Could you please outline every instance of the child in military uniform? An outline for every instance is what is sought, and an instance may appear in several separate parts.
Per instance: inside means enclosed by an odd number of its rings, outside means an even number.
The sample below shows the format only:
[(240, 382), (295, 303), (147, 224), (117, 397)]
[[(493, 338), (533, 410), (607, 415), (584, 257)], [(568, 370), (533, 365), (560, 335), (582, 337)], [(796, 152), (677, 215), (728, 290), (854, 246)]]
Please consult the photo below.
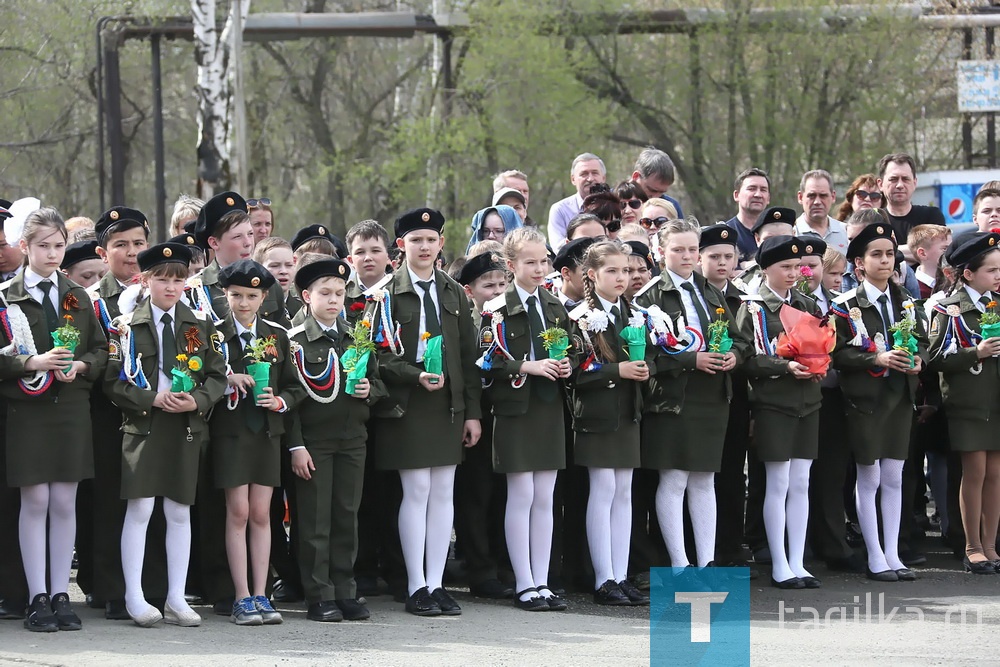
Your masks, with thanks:
[[(804, 568), (803, 561), (808, 519), (808, 486), (811, 463), (816, 458), (818, 445), (818, 416), (821, 403), (820, 378), (800, 362), (776, 356), (775, 340), (784, 330), (780, 315), (784, 305), (812, 314), (818, 314), (816, 303), (793, 288), (801, 276), (799, 269), (803, 245), (793, 235), (766, 238), (757, 249), (756, 260), (764, 278), (757, 294), (746, 296), (736, 319), (744, 338), (754, 341), (756, 355), (749, 358), (743, 367), (750, 378), (755, 450), (766, 471), (766, 490), (763, 512), (768, 544), (772, 560), (771, 585), (785, 589), (817, 588), (821, 583)], [(787, 552), (785, 546), (786, 530), (788, 543)]]
[(63, 260), (60, 265), (60, 270), (72, 281), (87, 290), (99, 281), (107, 271), (106, 265), (96, 251), (98, 244), (96, 238), (85, 241), (80, 241), (69, 245), (66, 249)]
[[(857, 469), (856, 501), (859, 521), (868, 554), (867, 576), (878, 581), (914, 580), (916, 575), (903, 564), (898, 555), (899, 531), (901, 518), (903, 465), (908, 455), (910, 432), (919, 373), (926, 361), (926, 341), (922, 321), (917, 315), (913, 300), (891, 280), (895, 265), (897, 243), (890, 225), (874, 224), (863, 228), (850, 243), (847, 256), (864, 275), (858, 286), (833, 300), (832, 312), (836, 315), (837, 345), (833, 358), (846, 404), (846, 423)], [(908, 326), (914, 346), (909, 352), (893, 342), (893, 325)], [(882, 540), (880, 544), (876, 509), (876, 495), (881, 492)]]
[[(208, 436), (207, 416), (226, 388), (225, 361), (213, 345), (217, 330), (209, 320), (180, 303), (191, 254), (185, 245), (166, 243), (149, 248), (138, 255), (142, 284), (148, 295), (131, 312), (125, 312), (111, 323), (111, 351), (104, 389), (123, 412), (122, 477), (121, 497), (128, 501), (121, 543), (124, 574), (126, 609), (137, 625), (150, 628), (164, 618), (167, 623), (188, 626), (200, 625), (201, 619), (190, 607), (184, 597), (191, 546), (190, 506), (194, 503), (203, 441)], [(167, 526), (166, 535), (168, 591), (163, 615), (145, 600), (141, 583), (146, 533), (156, 497), (162, 496)], [(183, 390), (184, 376), (194, 387), (186, 391), (172, 391), (174, 378)]]
[(352, 394), (347, 393), (341, 359), (351, 344), (362, 346), (371, 339), (351, 341), (346, 321), (341, 316), (350, 269), (346, 262), (327, 258), (298, 268), (295, 281), (309, 310), (305, 322), (289, 331), (299, 382), (288, 390), (295, 406), (299, 440), (290, 449), (300, 511), (298, 536), (301, 576), (308, 605), (307, 618), (321, 622), (368, 619), (369, 611), (357, 598), (353, 567), (357, 551), (357, 517), (364, 476), (369, 406), (386, 394), (379, 378), (375, 354), (370, 354), (366, 375), (358, 381)]
[[(78, 483), (94, 475), (92, 436), (89, 426), (89, 398), (94, 378), (100, 378), (107, 361), (107, 342), (85, 292), (58, 271), (66, 246), (67, 230), (56, 209), (40, 208), (26, 217), (19, 246), (28, 264), (4, 290), (5, 309), (0, 317), (0, 347), (5, 348), (0, 360), (0, 375), (6, 379), (0, 386), (7, 403), (6, 465), (8, 486), (20, 488), (21, 502), (19, 524), (21, 557), (31, 600), (24, 626), (31, 631), (79, 630), (82, 623), (71, 607), (67, 595), (76, 529), (75, 507)], [(79, 340), (71, 349), (65, 337), (71, 326)], [(58, 331), (66, 346), (53, 347), (53, 332)]]
[(578, 356), (585, 361), (574, 368), (571, 380), (574, 440), (574, 463), (588, 468), (589, 494), (586, 509), (586, 535), (595, 576), (593, 600), (602, 605), (644, 605), (650, 602), (627, 578), (632, 521), (632, 473), (640, 464), (640, 444), (641, 384), (649, 379), (649, 368), (644, 360), (621, 360), (621, 331), (631, 324), (632, 310), (623, 296), (629, 285), (631, 247), (616, 241), (598, 241), (588, 248), (582, 260), (585, 299), (569, 316), (576, 322), (582, 347)]
[[(376, 407), (376, 467), (386, 470), (399, 470), (404, 495), (399, 514), (399, 530), (408, 578), (407, 611), (418, 615), (461, 614), (461, 608), (441, 585), (451, 537), (454, 510), (453, 499), (455, 471), (462, 458), (462, 448), (476, 445), (480, 434), (481, 382), (476, 364), (476, 332), (467, 298), (460, 285), (434, 266), (443, 244), (444, 216), (432, 209), (416, 209), (403, 214), (395, 222), (396, 243), (406, 258), (386, 287), (373, 293), (373, 328), (377, 323), (382, 375), (390, 396)], [(428, 340), (442, 335), (442, 373), (427, 373), (424, 364)]]
[[(285, 430), (283, 413), (288, 412), (289, 389), (297, 379), (290, 359), (286, 332), (281, 326), (257, 316), (261, 302), (275, 279), (263, 266), (251, 260), (239, 260), (219, 271), (219, 283), (225, 291), (230, 312), (218, 327), (222, 341), (221, 350), (229, 365), (227, 399), (213, 411), (210, 423), (210, 438), (215, 484), (225, 490), (227, 511), (226, 532), (227, 553), (236, 593), (230, 620), (238, 625), (280, 624), (283, 620), (265, 596), (271, 542), (270, 505), (273, 488), (280, 486), (280, 438)], [(256, 363), (267, 363), (267, 386), (259, 387), (249, 372), (249, 365)], [(247, 576), (247, 531), (249, 521), (251, 580)]]
[(491, 381), (486, 390), (494, 414), (493, 448), (494, 470), (507, 475), (507, 503), (505, 515), (505, 531), (508, 551), (516, 580), (514, 605), (527, 611), (566, 610), (566, 603), (547, 587), (553, 528), (553, 496), (557, 471), (566, 465), (562, 391), (558, 381), (569, 377), (572, 370), (570, 358), (552, 359), (542, 337), (543, 331), (556, 327), (568, 332), (570, 325), (568, 315), (558, 299), (540, 287), (546, 276), (546, 250), (544, 237), (535, 228), (518, 228), (504, 238), (504, 256), (514, 279), (503, 295), (485, 303), (479, 338), (493, 338), (480, 363), (485, 377)]
[(997, 526), (1000, 521), (1000, 448), (992, 418), (1000, 406), (1000, 338), (983, 328), (1000, 321), (997, 312), (997, 294), (1000, 289), (1000, 234), (988, 232), (960, 235), (947, 253), (947, 262), (959, 271), (959, 282), (949, 295), (934, 306), (930, 335), (930, 370), (941, 372), (951, 448), (961, 456), (962, 474), (959, 493), (962, 521), (966, 538), (964, 565), (965, 571), (980, 574), (994, 574), (1000, 565), (996, 548)]
[[(721, 467), (729, 400), (732, 394), (729, 374), (747, 353), (747, 343), (737, 330), (723, 294), (695, 271), (699, 251), (700, 230), (695, 220), (671, 220), (660, 227), (658, 238), (664, 270), (658, 280), (647, 285), (636, 297), (636, 304), (648, 309), (647, 323), (660, 344), (647, 346), (647, 358), (654, 370), (651, 391), (643, 412), (642, 467), (659, 471), (659, 484), (656, 495), (657, 516), (674, 569), (689, 566), (684, 535), (683, 503), (686, 494), (696, 548), (697, 567), (705, 567), (714, 561), (717, 517), (714, 477)], [(720, 327), (732, 341), (731, 349), (712, 351), (713, 327)]]
[(294, 317), (302, 305), (294, 287), (294, 279), (295, 264), (293, 252), (289, 242), (279, 237), (270, 236), (260, 241), (254, 246), (253, 259), (267, 269), (274, 277), (285, 297), (286, 310), (289, 317)]

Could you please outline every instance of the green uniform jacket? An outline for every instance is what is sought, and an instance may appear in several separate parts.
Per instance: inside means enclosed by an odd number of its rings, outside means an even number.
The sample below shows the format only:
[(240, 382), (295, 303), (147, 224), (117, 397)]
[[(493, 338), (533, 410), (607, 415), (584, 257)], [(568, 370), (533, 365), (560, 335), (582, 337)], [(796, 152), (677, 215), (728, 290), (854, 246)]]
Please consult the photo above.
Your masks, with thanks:
[[(35, 397), (27, 395), (16, 382), (0, 382), (0, 393), (8, 399), (23, 401), (87, 400), (95, 381), (99, 381), (107, 364), (108, 354), (108, 341), (98, 321), (90, 299), (85, 290), (58, 271), (54, 275), (58, 285), (58, 313), (61, 326), (68, 322), (62, 318), (72, 316), (72, 325), (80, 331), (80, 339), (74, 354), (74, 359), (89, 364), (89, 370), (70, 383), (54, 381), (44, 393)], [(4, 299), (9, 306), (17, 303), (27, 320), (38, 352), (42, 353), (51, 349), (53, 345), (42, 306), (26, 291), (23, 272), (13, 278), (4, 292)], [(0, 355), (0, 377), (15, 378), (30, 376), (32, 372), (24, 370), (24, 364), (30, 356), (20, 353), (12, 356)], [(0, 327), (0, 347), (5, 347), (11, 342), (4, 327)], [(75, 415), (67, 418), (83, 418)], [(75, 300), (75, 304), (68, 303)]]
[[(631, 421), (639, 423), (642, 412), (642, 384), (634, 381), (621, 378), (618, 361), (606, 363), (601, 358), (599, 347), (594, 351), (602, 365), (597, 370), (587, 371), (580, 367), (589, 356), (590, 351), (585, 349), (578, 322), (573, 321), (572, 335), (574, 355), (573, 372), (568, 382), (571, 389), (573, 425), (574, 431), (586, 433), (608, 433), (618, 431), (621, 426), (621, 419), (628, 406), (621, 403), (625, 389), (621, 385), (631, 385), (633, 406)], [(627, 352), (621, 348), (628, 347), (618, 334), (619, 330), (628, 324), (632, 311), (624, 299), (620, 298), (617, 304), (623, 321), (617, 327), (611, 323), (604, 332), (590, 334), (593, 344), (597, 347), (595, 336), (603, 336), (610, 348), (616, 351), (618, 359), (627, 360)]]
[[(951, 316), (935, 309), (932, 314), (929, 349), (931, 371), (941, 372), (943, 401), (949, 417), (987, 422), (996, 417), (995, 409), (1000, 403), (1000, 359), (989, 357), (979, 360), (976, 346), (963, 347), (956, 341), (957, 350), (945, 357), (942, 353), (946, 332), (955, 339), (955, 331), (948, 332)], [(982, 315), (963, 287), (959, 287), (953, 294), (938, 303), (941, 308), (957, 307), (966, 328), (978, 334), (982, 334), (979, 320)]]
[[(464, 411), (464, 419), (481, 419), (481, 376), (476, 364), (477, 356), (476, 331), (469, 302), (461, 286), (442, 271), (435, 269), (434, 276), (439, 304), (441, 329), (443, 333), (446, 368), (446, 389), (449, 393), (452, 414)], [(419, 375), (425, 369), (415, 361), (418, 338), (422, 333), (419, 328), (422, 305), (421, 299), (411, 283), (409, 272), (405, 264), (393, 274), (393, 279), (385, 286), (392, 298), (392, 310), (390, 316), (397, 326), (404, 351), (402, 357), (385, 348), (379, 348), (382, 377), (388, 390), (388, 397), (376, 406), (376, 416), (382, 418), (398, 418), (405, 414), (410, 394), (414, 387), (419, 387)]]
[[(367, 424), (370, 414), (370, 407), (387, 395), (386, 388), (380, 377), (377, 354), (372, 354), (369, 359), (366, 377), (371, 384), (368, 399), (359, 399), (345, 392), (346, 374), (341, 367), (339, 395), (332, 403), (320, 403), (310, 397), (297, 376), (287, 390), (289, 407), (295, 406), (294, 413), (295, 419), (294, 436), (287, 439), (289, 447), (308, 445), (312, 442), (328, 440), (348, 440), (367, 437)], [(318, 375), (326, 368), (331, 342), (325, 335), (322, 328), (313, 317), (307, 316), (304, 323), (288, 331), (289, 339), (301, 347), (306, 371), (311, 375)], [(338, 329), (341, 334), (335, 349), (339, 358), (352, 342), (344, 332), (343, 321), (338, 321)]]
[[(686, 395), (686, 385), (692, 373), (703, 373), (696, 368), (697, 352), (689, 351), (669, 355), (658, 346), (648, 343), (646, 349), (646, 358), (651, 370), (649, 391), (644, 412), (655, 413), (682, 413)], [(708, 305), (708, 314), (712, 321), (724, 317), (728, 322), (728, 331), (733, 343), (731, 350), (736, 358), (738, 366), (750, 354), (751, 344), (737, 326), (732, 312), (723, 293), (706, 281), (702, 274), (694, 273), (692, 278)], [(674, 284), (669, 273), (663, 272), (658, 279), (644, 287), (635, 297), (635, 302), (645, 308), (656, 305), (673, 319), (677, 327), (688, 321), (680, 291)], [(732, 382), (729, 373), (724, 373), (722, 378), (727, 401), (732, 398)], [(721, 316), (715, 312), (719, 307), (725, 311)], [(674, 336), (679, 336), (683, 331), (673, 331)]]
[[(94, 310), (105, 336), (110, 339), (111, 334), (109, 330), (112, 321), (121, 314), (119, 303), (119, 298), (125, 289), (111, 272), (107, 272), (99, 282), (86, 291), (94, 304)], [(120, 418), (120, 412), (111, 402), (109, 397), (105, 394), (103, 381), (95, 381), (91, 395), (91, 404), (92, 414), (99, 411), (117, 415), (114, 428), (117, 433)]]
[[(274, 359), (266, 359), (272, 363), (269, 370), (269, 386), (273, 388), (275, 395), (283, 399), (290, 411), (292, 403), (291, 389), (299, 386), (297, 375), (290, 356), (288, 336), (284, 328), (273, 322), (269, 322), (258, 316), (255, 329), (258, 338), (275, 337), (278, 356)], [(242, 341), (237, 334), (237, 328), (231, 312), (218, 327), (218, 333), (222, 335), (229, 354), (229, 366), (234, 374), (245, 374), (248, 361), (243, 352)], [(228, 400), (224, 400), (213, 412), (210, 423), (212, 434), (233, 435), (246, 428), (246, 421), (242, 412), (247, 406), (238, 405), (235, 409), (230, 410), (227, 406)], [(240, 403), (248, 400), (251, 406), (266, 413), (268, 438), (282, 435), (285, 431), (285, 414), (253, 406), (254, 390), (249, 390), (246, 397), (239, 398)]]
[[(518, 378), (522, 364), (530, 358), (531, 345), (529, 321), (515, 286), (512, 281), (504, 294), (484, 304), (484, 310), (502, 315), (505, 334), (505, 342), (514, 360), (509, 359), (500, 353), (491, 356), (491, 370), (482, 371), (483, 377), (490, 382), (485, 391), (492, 406), (492, 414), (504, 416), (521, 416), (527, 413), (531, 396), (531, 383), (551, 381), (535, 376), (526, 376), (519, 388), (515, 389), (511, 383)], [(571, 334), (571, 323), (566, 310), (559, 299), (541, 287), (537, 292), (544, 316), (543, 327), (548, 328), (559, 327)], [(477, 341), (484, 352), (492, 342), (491, 317), (482, 317)], [(570, 349), (571, 364), (577, 350)]]
[[(217, 261), (213, 260), (210, 264), (197, 274), (189, 279), (188, 285), (185, 289), (189, 304), (195, 303), (190, 294), (193, 289), (198, 289), (200, 284), (207, 287), (211, 296), (212, 308), (217, 317), (217, 322), (221, 322), (230, 311), (224, 291), (219, 285), (219, 275), (220, 267)], [(290, 319), (285, 307), (285, 296), (280, 286), (275, 282), (266, 293), (258, 314), (264, 318), (277, 323), (286, 328), (290, 327)]]
[[(820, 383), (796, 379), (788, 369), (789, 359), (761, 354), (755, 354), (747, 358), (742, 368), (750, 379), (751, 391), (749, 396), (753, 407), (769, 409), (793, 416), (803, 417), (819, 409), (822, 398)], [(754, 315), (749, 308), (751, 303), (757, 303), (764, 311), (768, 340), (775, 340), (784, 329), (780, 319), (780, 309), (784, 302), (765, 284), (761, 284), (758, 295), (747, 297), (735, 319), (743, 338), (749, 341), (754, 341)], [(819, 310), (814, 300), (803, 295), (795, 289), (790, 289), (791, 305), (800, 310), (819, 316)]]
[[(120, 316), (114, 323), (119, 333), (113, 333), (111, 340), (112, 351), (105, 376), (105, 391), (123, 412), (124, 423), (122, 429), (125, 433), (158, 438), (175, 438), (176, 434), (150, 432), (154, 399), (157, 393), (156, 386), (159, 370), (159, 342), (148, 297), (138, 305), (133, 313)], [(207, 422), (211, 410), (224, 394), (227, 384), (225, 362), (214, 346), (217, 331), (207, 317), (203, 319), (182, 303), (178, 303), (175, 308), (176, 330), (176, 354), (188, 354), (185, 332), (195, 328), (200, 344), (191, 356), (199, 356), (203, 363), (202, 370), (191, 373), (197, 384), (191, 393), (197, 404), (197, 410), (187, 413), (189, 433), (203, 433), (207, 428)], [(141, 366), (151, 388), (141, 389), (120, 378), (123, 356), (129, 352), (122, 349), (120, 333), (125, 326), (130, 327), (136, 354), (141, 354)]]
[[(848, 318), (832, 315), (836, 323), (837, 343), (832, 356), (832, 364), (839, 372), (840, 386), (846, 399), (853, 407), (866, 414), (871, 414), (882, 408), (889, 398), (891, 392), (906, 389), (911, 404), (915, 397), (919, 382), (918, 376), (902, 374), (907, 382), (900, 384), (890, 381), (891, 372), (887, 376), (875, 377), (869, 371), (877, 372), (884, 369), (875, 363), (877, 354), (848, 343), (854, 337)], [(863, 284), (835, 298), (834, 307), (849, 313), (856, 308), (860, 310), (862, 322), (873, 340), (877, 332), (883, 332), (883, 323), (878, 304), (872, 304), (868, 299)], [(899, 287), (890, 282), (889, 288), (891, 313), (897, 323), (904, 317), (903, 301), (907, 299)], [(917, 325), (914, 332), (918, 346), (918, 353), (925, 367), (928, 361), (926, 335), (922, 317), (919, 312), (915, 312)], [(892, 347), (892, 335), (889, 331), (888, 348)]]

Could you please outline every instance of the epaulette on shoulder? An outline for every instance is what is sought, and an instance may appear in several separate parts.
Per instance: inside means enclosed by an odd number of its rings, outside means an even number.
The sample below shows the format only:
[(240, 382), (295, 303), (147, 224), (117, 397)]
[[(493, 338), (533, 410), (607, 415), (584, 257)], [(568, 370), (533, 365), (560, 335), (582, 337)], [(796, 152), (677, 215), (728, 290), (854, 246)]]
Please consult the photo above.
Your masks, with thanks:
[(544, 277), (547, 279), (552, 279), (561, 278), (561, 272), (559, 271), (554, 271)]
[(129, 325), (133, 316), (134, 312), (127, 312), (129, 313), (124, 313), (113, 319), (112, 323), (115, 327), (120, 329), (122, 325)]
[(203, 321), (208, 321), (208, 314), (202, 311), (195, 309), (190, 310), (196, 318)]
[(506, 305), (506, 298), (505, 294), (502, 294), (486, 302), (483, 307), (483, 312), (494, 312)]
[(305, 331), (305, 327), (304, 323), (293, 327), (287, 331), (288, 338), (292, 338)]
[(569, 313), (569, 317), (575, 321), (577, 321), (587, 313), (590, 309), (590, 305), (585, 301), (580, 304), (571, 311)]
[(832, 300), (832, 303), (837, 304), (843, 304), (855, 297), (858, 288), (855, 288), (841, 294)]
[(268, 325), (274, 328), (284, 331), (288, 334), (288, 329), (279, 323), (269, 320), (265, 318), (261, 318), (262, 321)]
[(393, 274), (387, 274), (373, 286), (363, 292), (364, 297), (373, 296), (377, 293), (383, 290), (386, 285), (393, 279)]
[(661, 275), (653, 278), (644, 285), (633, 295), (633, 299), (637, 298), (646, 292), (650, 289), (657, 283), (661, 280)]
[(741, 294), (740, 297), (741, 301), (763, 301), (764, 297), (757, 293), (752, 294)]

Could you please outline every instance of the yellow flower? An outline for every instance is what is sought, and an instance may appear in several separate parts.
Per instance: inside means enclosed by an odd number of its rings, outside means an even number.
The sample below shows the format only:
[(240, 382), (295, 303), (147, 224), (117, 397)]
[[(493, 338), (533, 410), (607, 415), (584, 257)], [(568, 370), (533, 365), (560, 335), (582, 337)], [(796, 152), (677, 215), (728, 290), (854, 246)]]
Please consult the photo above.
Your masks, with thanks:
[(176, 356), (176, 360), (180, 362), (184, 362), (188, 360), (188, 356), (185, 354), (181, 353)]
[(361, 321), (361, 323), (364, 327), (369, 328), (370, 328), (371, 324), (369, 320), (366, 318)]
[(908, 309), (912, 309), (914, 306), (915, 305), (911, 302), (908, 302), (904, 303), (904, 308)]
[(719, 315), (721, 316), (721, 315), (725, 314), (725, 309), (720, 307), (721, 308), (717, 308), (715, 312)]
[(997, 304), (996, 300), (992, 300), (988, 302), (987, 307), (993, 309), (991, 308), (996, 308)]
[(200, 358), (196, 356), (191, 357), (187, 364), (189, 369), (196, 372), (202, 369), (202, 362)]
[(74, 319), (72, 315), (67, 314), (62, 317), (66, 320), (67, 324), (72, 323)]
[(430, 333), (426, 331), (421, 334), (421, 340), (426, 341), (431, 337)]

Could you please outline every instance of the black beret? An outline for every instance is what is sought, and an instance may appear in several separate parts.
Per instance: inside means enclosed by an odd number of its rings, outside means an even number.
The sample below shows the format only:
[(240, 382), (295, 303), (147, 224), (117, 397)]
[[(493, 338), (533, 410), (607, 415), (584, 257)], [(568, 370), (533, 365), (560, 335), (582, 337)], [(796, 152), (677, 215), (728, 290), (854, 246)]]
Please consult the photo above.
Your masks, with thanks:
[(627, 241), (626, 244), (631, 250), (631, 255), (641, 257), (645, 262), (648, 268), (651, 272), (655, 267), (655, 263), (651, 252), (648, 246), (644, 243), (637, 241)]
[(549, 244), (547, 241), (545, 244), (547, 256), (550, 262), (554, 261), (556, 257), (556, 253)]
[(101, 259), (96, 250), (99, 243), (93, 239), (92, 240), (76, 242), (67, 246), (60, 268), (67, 269), (80, 262), (93, 259)]
[(946, 253), (946, 259), (952, 267), (964, 267), (977, 257), (990, 251), (1000, 247), (1000, 234), (993, 232), (983, 232), (976, 231), (960, 235), (956, 238)]
[(762, 269), (782, 261), (803, 257), (804, 246), (800, 240), (790, 234), (767, 238), (758, 248), (756, 255), (756, 262)]
[(189, 266), (192, 258), (191, 251), (187, 246), (174, 243), (162, 243), (151, 247), (139, 253), (137, 259), (140, 271), (147, 271), (158, 265), (168, 263), (179, 263)]
[(500, 262), (495, 259), (493, 253), (489, 252), (484, 252), (469, 259), (462, 268), (459, 274), (458, 281), (461, 285), (469, 285), (477, 278), (487, 273), (494, 271), (503, 271), (504, 267)]
[(231, 286), (238, 286), (268, 290), (275, 282), (273, 275), (262, 265), (250, 259), (241, 259), (225, 267), (219, 271), (219, 285), (224, 288)]
[(394, 229), (395, 235), (397, 239), (402, 238), (409, 232), (422, 229), (432, 230), (439, 233), (442, 231), (445, 223), (445, 218), (440, 212), (429, 208), (417, 208), (404, 213), (395, 220)]
[(12, 202), (4, 199), (0, 199), (0, 221), (4, 220), (8, 218), (13, 217), (9, 210), (12, 205)]
[(246, 214), (249, 210), (244, 198), (235, 192), (227, 191), (214, 196), (206, 202), (200, 211), (196, 223), (194, 233), (200, 245), (204, 248), (208, 248), (207, 239), (215, 235), (215, 228), (219, 221), (230, 212), (239, 211)]
[(192, 219), (184, 224), (182, 230), (186, 233), (195, 234), (197, 223), (197, 219)]
[(780, 207), (769, 207), (758, 219), (751, 231), (756, 234), (761, 228), (768, 224), (775, 223), (783, 223), (791, 225), (795, 224), (796, 217), (794, 209)]
[(738, 235), (736, 231), (724, 223), (719, 223), (700, 228), (700, 232), (699, 249), (703, 249), (709, 246), (716, 245), (727, 244), (736, 247), (738, 243)]
[(813, 255), (821, 257), (825, 254), (827, 247), (827, 243), (817, 235), (807, 234), (796, 238), (803, 244), (802, 256), (811, 256)]
[(294, 252), (308, 241), (315, 239), (322, 239), (330, 241), (334, 246), (339, 258), (343, 259), (349, 254), (346, 246), (342, 240), (335, 235), (331, 234), (326, 226), (319, 224), (313, 224), (298, 230), (293, 236), (290, 243)]
[(897, 244), (893, 234), (893, 229), (889, 224), (881, 223), (877, 223), (864, 226), (856, 237), (850, 242), (847, 251), (847, 258), (852, 261), (858, 257), (863, 256), (869, 244), (873, 241), (879, 239), (887, 239), (893, 242), (894, 248)]
[(317, 280), (324, 277), (336, 277), (347, 281), (351, 273), (351, 269), (347, 262), (339, 259), (329, 259), (314, 262), (301, 267), (296, 271), (295, 280), (296, 287), (300, 290), (308, 290), (311, 285)]
[(197, 242), (195, 236), (191, 233), (186, 232), (170, 238), (167, 242), (172, 243), (191, 246), (197, 246)]
[(114, 231), (119, 232), (136, 227), (142, 227), (148, 236), (149, 226), (146, 217), (141, 211), (121, 206), (115, 206), (104, 212), (95, 224), (95, 235), (100, 243), (105, 243), (108, 232), (114, 227)]
[(591, 237), (581, 237), (565, 243), (560, 249), (553, 263), (555, 269), (560, 270), (564, 267), (572, 269), (581, 263), (583, 256), (586, 251), (596, 240)]

